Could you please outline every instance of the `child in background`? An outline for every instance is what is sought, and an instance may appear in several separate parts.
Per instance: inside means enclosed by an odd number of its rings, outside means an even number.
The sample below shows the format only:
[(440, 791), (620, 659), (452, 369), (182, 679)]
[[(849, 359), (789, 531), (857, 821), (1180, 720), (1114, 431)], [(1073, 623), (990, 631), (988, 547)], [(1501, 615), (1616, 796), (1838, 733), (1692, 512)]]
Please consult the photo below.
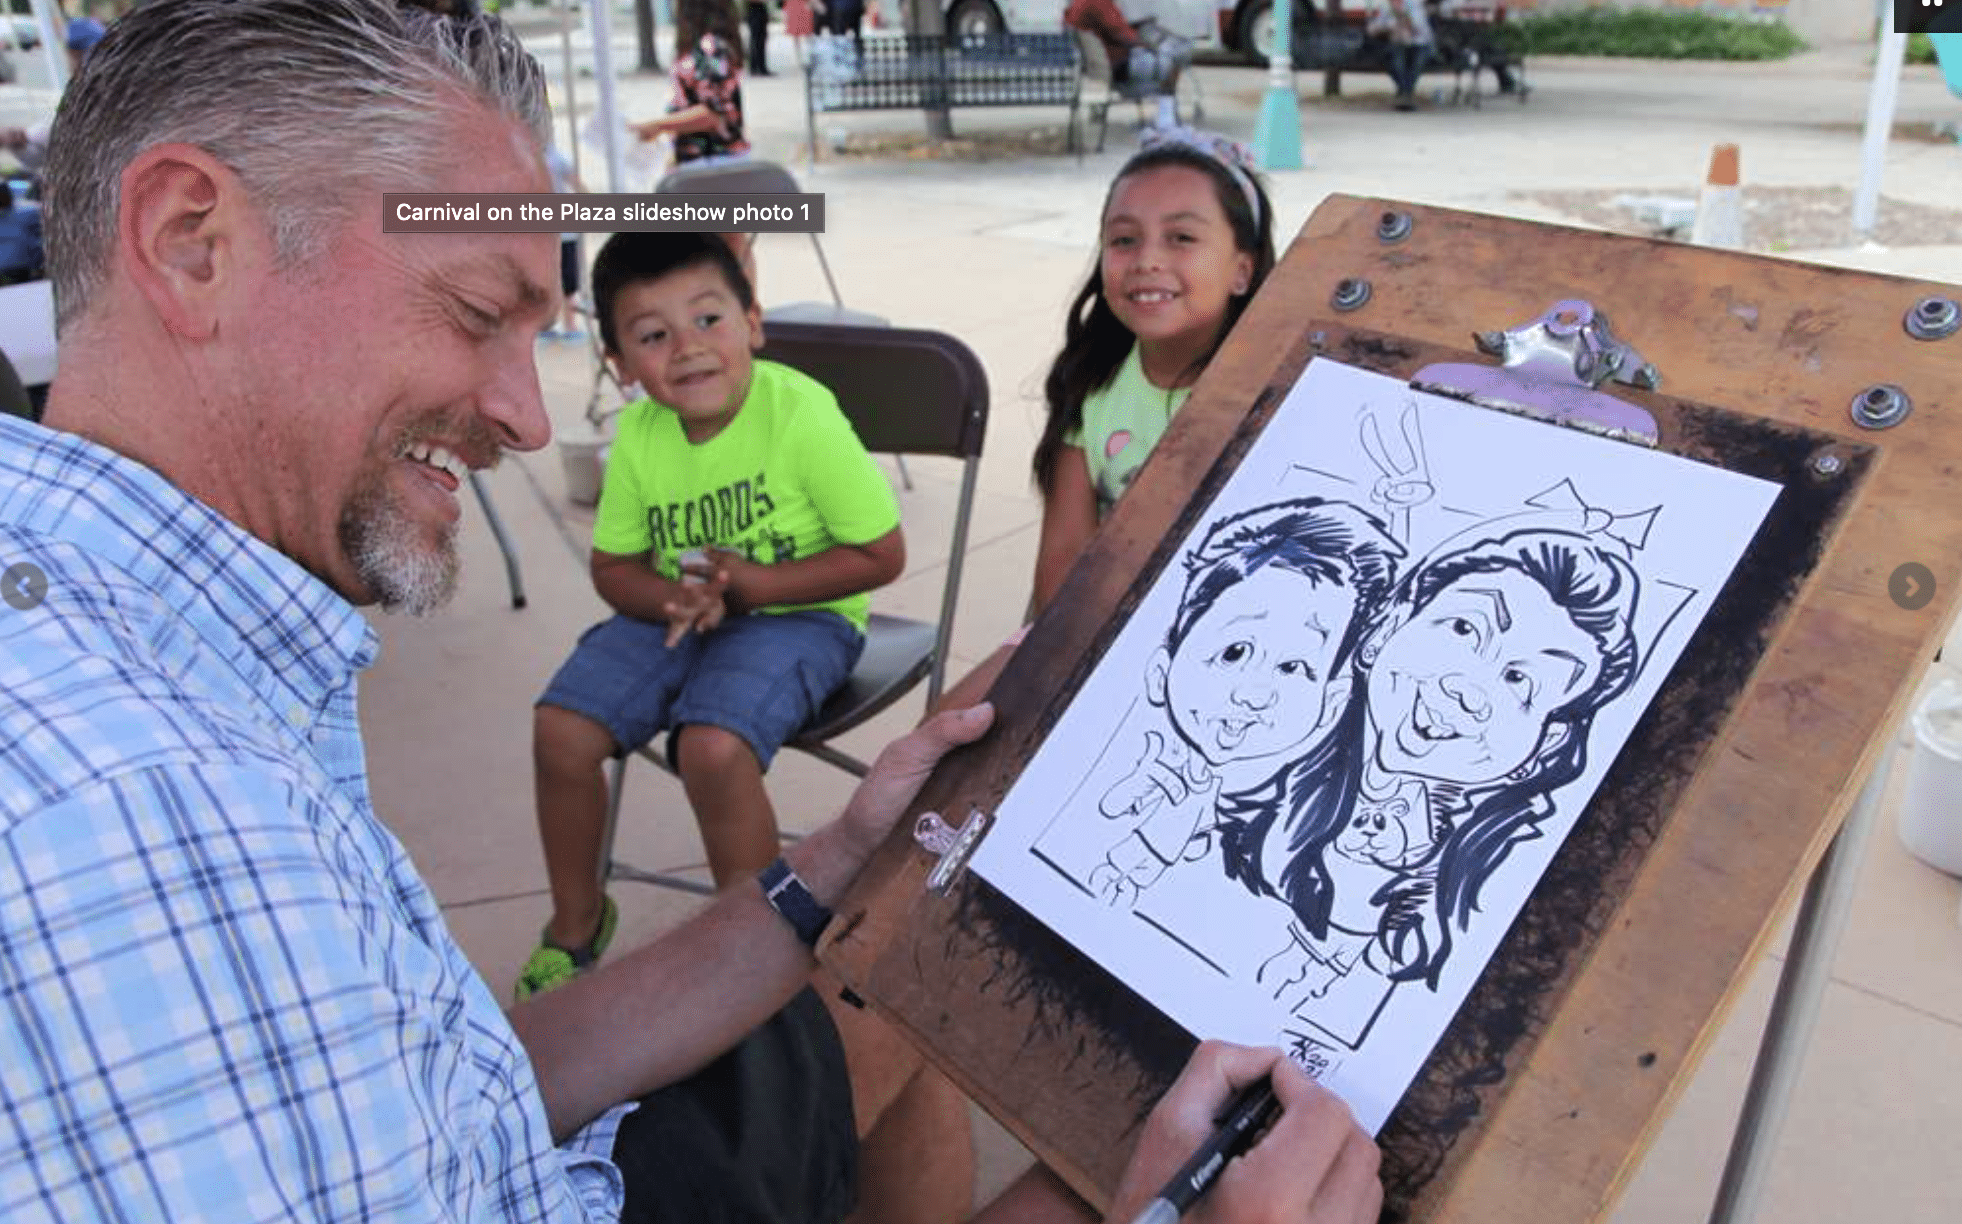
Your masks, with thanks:
[(750, 152), (745, 135), (741, 81), (743, 36), (738, 32), (734, 6), (720, 0), (682, 0), (677, 7), (673, 92), (666, 115), (629, 125), (640, 141), (654, 141), (665, 135), (672, 138), (675, 164), (737, 156)]
[(713, 877), (723, 887), (763, 868), (777, 858), (779, 835), (762, 774), (780, 745), (806, 723), (850, 672), (863, 647), (870, 591), (900, 574), (905, 555), (895, 496), (827, 389), (797, 371), (751, 356), (762, 340), (760, 310), (730, 246), (715, 234), (623, 232), (609, 239), (594, 264), (595, 307), (604, 346), (624, 382), (637, 382), (648, 395), (621, 414), (597, 509), (591, 567), (595, 588), (617, 615), (585, 633), (538, 703), (533, 724), (538, 814), (553, 901), (553, 914), (517, 985), (518, 999), (561, 984), (598, 959), (613, 934), (617, 913), (598, 876), (607, 806), (603, 762), (671, 730), (669, 750), (700, 824)]

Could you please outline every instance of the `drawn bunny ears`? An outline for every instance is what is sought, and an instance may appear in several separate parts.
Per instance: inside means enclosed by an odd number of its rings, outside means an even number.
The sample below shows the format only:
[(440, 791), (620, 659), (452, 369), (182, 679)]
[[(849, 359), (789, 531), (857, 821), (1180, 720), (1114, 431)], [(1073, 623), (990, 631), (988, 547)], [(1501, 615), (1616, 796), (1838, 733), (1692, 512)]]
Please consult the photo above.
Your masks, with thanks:
[(1262, 219), (1261, 197), (1250, 174), (1255, 165), (1251, 150), (1244, 144), (1222, 135), (1182, 125), (1147, 128), (1140, 143), (1143, 150), (1172, 146), (1190, 148), (1218, 162), (1240, 188), (1246, 199), (1257, 227)]

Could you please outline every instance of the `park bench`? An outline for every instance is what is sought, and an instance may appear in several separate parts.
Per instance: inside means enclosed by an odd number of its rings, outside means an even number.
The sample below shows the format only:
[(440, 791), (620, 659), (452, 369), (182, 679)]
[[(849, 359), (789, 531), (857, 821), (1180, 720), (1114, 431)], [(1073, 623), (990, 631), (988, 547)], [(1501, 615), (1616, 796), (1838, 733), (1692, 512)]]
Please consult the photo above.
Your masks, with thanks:
[[(1454, 77), (1453, 101), (1480, 105), (1483, 96), (1479, 88), (1479, 73), (1492, 72), (1496, 87), (1523, 102), (1529, 94), (1523, 58), (1507, 52), (1492, 34), (1494, 26), (1505, 19), (1506, 6), (1459, 4), (1445, 14), (1434, 4), (1429, 13), (1434, 39), (1433, 54), (1423, 69), (1424, 75), (1449, 73)], [(1324, 71), (1326, 94), (1339, 93), (1339, 77), (1343, 72), (1388, 73), (1390, 49), (1388, 41), (1365, 33), (1365, 12), (1336, 4), (1322, 5), (1296, 0), (1291, 38), (1292, 59), (1298, 69)]]
[(1064, 105), (1069, 110), (1068, 145), (1073, 151), (1077, 144), (1076, 122), (1082, 84), (1081, 64), (1075, 43), (1067, 33), (1026, 34), (1004, 33), (981, 36), (871, 35), (858, 44), (841, 36), (820, 38), (804, 79), (811, 162), (815, 164), (819, 145), (816, 118), (819, 113), (906, 109), (945, 111), (965, 107)]

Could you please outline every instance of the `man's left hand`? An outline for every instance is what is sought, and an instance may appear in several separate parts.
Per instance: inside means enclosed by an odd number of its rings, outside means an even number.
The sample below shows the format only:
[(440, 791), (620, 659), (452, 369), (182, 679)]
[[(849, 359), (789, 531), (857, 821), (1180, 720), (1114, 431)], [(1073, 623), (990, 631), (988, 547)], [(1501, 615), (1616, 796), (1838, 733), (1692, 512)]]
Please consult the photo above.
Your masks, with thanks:
[(985, 702), (969, 708), (942, 712), (902, 738), (885, 747), (845, 808), (840, 820), (858, 851), (869, 857), (902, 818), (906, 816), (921, 785), (950, 750), (977, 740), (992, 726), (994, 707)]

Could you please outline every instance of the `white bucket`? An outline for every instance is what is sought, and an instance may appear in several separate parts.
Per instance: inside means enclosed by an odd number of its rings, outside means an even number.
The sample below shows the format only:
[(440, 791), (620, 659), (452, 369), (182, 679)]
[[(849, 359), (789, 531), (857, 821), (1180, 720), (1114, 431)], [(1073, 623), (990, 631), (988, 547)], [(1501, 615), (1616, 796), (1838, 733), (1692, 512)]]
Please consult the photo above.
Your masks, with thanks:
[(1915, 739), (1898, 816), (1899, 834), (1908, 851), (1926, 863), (1952, 875), (1962, 876), (1962, 687), (1953, 679), (1942, 679), (1924, 699), (1912, 717)]
[(595, 506), (599, 498), (605, 457), (611, 439), (602, 435), (562, 436), (558, 441), (566, 485), (566, 494), (569, 501), (579, 506)]

